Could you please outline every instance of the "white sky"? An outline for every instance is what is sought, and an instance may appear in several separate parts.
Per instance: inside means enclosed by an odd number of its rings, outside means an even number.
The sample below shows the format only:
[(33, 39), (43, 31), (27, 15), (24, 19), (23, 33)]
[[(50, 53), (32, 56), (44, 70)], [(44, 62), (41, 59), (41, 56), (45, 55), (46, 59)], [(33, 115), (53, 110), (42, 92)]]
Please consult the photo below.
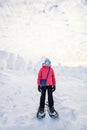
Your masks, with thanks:
[[(82, 9), (78, 7), (75, 7), (74, 10), (65, 8), (63, 8), (63, 4), (58, 10), (53, 10), (44, 14), (42, 13), (35, 13), (35, 14), (24, 8), (24, 7), (19, 9), (17, 8), (11, 12), (7, 7), (3, 10), (0, 9), (0, 50), (4, 50), (22, 55), (26, 60), (31, 59), (36, 62), (38, 60), (43, 56), (48, 57), (52, 60), (53, 64), (57, 65), (55, 64), (61, 63), (64, 65), (76, 66), (79, 65), (86, 65), (87, 67), (87, 10), (86, 8)], [(65, 12), (64, 15), (61, 11), (61, 10)]]

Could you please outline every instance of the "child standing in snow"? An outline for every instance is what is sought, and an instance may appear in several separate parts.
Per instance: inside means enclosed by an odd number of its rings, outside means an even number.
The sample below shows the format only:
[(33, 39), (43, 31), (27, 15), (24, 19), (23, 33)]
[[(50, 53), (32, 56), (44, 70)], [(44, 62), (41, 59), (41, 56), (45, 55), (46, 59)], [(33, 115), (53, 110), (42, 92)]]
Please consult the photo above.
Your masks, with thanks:
[(45, 106), (46, 91), (47, 89), (48, 95), (48, 104), (50, 113), (53, 114), (55, 111), (54, 107), (53, 92), (54, 92), (56, 88), (56, 84), (55, 75), (53, 70), (51, 66), (51, 61), (49, 59), (45, 59), (44, 63), (43, 63), (42, 67), (39, 72), (38, 75), (38, 81), (37, 79), (38, 87), (38, 91), (41, 92), (40, 103), (39, 107), (38, 112), (39, 113), (45, 116), (44, 110)]

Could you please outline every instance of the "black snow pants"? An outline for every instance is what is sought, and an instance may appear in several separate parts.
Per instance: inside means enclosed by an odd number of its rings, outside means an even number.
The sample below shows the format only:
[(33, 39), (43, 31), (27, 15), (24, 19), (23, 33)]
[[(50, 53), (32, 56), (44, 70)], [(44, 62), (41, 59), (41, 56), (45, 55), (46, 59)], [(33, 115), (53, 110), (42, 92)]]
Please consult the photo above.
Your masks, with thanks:
[(42, 90), (40, 100), (40, 108), (43, 108), (44, 109), (45, 105), (46, 93), (46, 89), (48, 93), (47, 92), (48, 96), (48, 102), (49, 108), (52, 108), (54, 105), (53, 97), (52, 86), (44, 86), (46, 87), (42, 87)]

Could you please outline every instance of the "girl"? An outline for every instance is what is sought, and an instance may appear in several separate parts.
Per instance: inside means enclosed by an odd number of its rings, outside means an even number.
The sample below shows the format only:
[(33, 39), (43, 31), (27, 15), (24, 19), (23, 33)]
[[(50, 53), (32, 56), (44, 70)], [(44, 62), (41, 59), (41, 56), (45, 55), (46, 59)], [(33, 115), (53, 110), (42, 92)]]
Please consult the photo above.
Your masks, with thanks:
[(42, 64), (42, 68), (40, 70), (38, 74), (38, 81), (37, 79), (38, 87), (38, 91), (41, 92), (40, 103), (38, 111), (37, 116), (41, 116), (44, 117), (45, 116), (45, 112), (44, 111), (45, 105), (46, 91), (47, 89), (48, 95), (48, 104), (50, 115), (55, 115), (55, 111), (56, 112), (54, 108), (54, 106), (53, 93), (56, 89), (56, 81), (54, 72), (52, 67), (51, 66), (51, 61), (49, 59), (45, 59), (44, 63)]

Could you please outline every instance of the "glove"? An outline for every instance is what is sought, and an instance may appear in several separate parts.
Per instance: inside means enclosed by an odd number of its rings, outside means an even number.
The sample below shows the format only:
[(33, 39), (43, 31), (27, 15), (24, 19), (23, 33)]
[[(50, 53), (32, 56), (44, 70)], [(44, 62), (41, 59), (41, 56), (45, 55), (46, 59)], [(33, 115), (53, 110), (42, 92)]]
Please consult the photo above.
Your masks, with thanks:
[(38, 86), (38, 91), (41, 92), (42, 91), (42, 87), (40, 86)]
[(56, 88), (55, 84), (52, 88), (52, 92), (53, 92), (57, 89)]

